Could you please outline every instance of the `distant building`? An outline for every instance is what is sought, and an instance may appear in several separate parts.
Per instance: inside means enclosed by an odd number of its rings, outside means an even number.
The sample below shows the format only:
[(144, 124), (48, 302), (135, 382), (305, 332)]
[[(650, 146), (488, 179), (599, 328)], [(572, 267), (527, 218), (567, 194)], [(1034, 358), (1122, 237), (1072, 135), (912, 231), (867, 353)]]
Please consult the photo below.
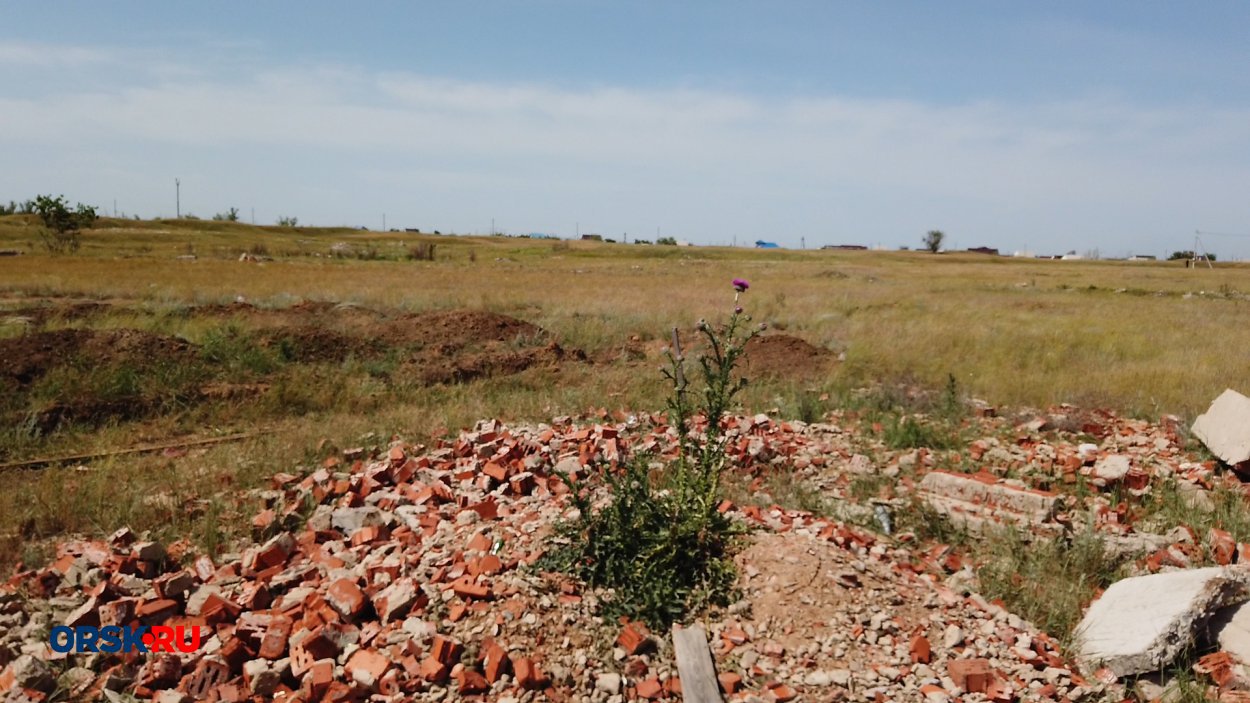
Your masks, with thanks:
[(1153, 255), (1133, 255), (1127, 258), (1128, 261), (1156, 261), (1157, 257)]
[(596, 234), (583, 234), (580, 239), (583, 241), (603, 241), (602, 235)]
[(757, 240), (755, 243), (755, 248), (765, 248), (767, 249), (780, 248), (778, 244), (773, 242), (769, 242), (761, 240)]
[(999, 256), (999, 249), (988, 247), (974, 247), (966, 250), (969, 253), (975, 253), (995, 256)]
[(851, 244), (840, 244), (836, 245), (826, 245), (821, 248), (827, 250), (860, 251), (869, 249), (866, 245)]

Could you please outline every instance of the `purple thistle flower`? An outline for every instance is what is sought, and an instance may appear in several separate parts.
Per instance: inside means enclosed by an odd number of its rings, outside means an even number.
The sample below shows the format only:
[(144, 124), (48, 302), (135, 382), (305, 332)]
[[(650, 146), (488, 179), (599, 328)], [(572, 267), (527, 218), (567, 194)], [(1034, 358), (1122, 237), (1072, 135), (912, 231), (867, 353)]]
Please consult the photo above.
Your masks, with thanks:
[(746, 280), (738, 278), (734, 278), (732, 282), (734, 289), (738, 292), (744, 292), (749, 288), (749, 284)]
[(740, 314), (743, 312), (743, 308), (740, 306), (736, 306), (734, 311), (736, 314)]

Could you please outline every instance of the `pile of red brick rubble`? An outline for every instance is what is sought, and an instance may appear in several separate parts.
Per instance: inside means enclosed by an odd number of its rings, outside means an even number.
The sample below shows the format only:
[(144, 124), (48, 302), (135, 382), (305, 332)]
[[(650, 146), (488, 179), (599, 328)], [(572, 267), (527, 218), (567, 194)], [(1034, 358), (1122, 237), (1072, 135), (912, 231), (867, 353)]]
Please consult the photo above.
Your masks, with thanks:
[[(162, 547), (122, 528), (105, 541), (64, 541), (51, 565), (10, 578), (0, 593), (0, 700), (315, 701), (411, 700), (582, 701), (681, 699), (668, 633), (651, 633), (640, 623), (605, 621), (598, 613), (603, 594), (532, 566), (543, 555), (550, 526), (573, 510), (558, 471), (586, 478), (640, 452), (661, 458), (674, 452), (674, 433), (659, 416), (597, 421), (508, 428), (493, 420), (429, 448), (402, 444), (344, 452), (304, 475), (277, 474), (254, 521), (256, 541), (231, 554), (196, 556), (184, 542)], [(1113, 486), (1130, 493), (1148, 491), (1160, 480), (1178, 481), (1194, 501), (1204, 501), (1217, 478), (1214, 463), (1190, 461), (1173, 423), (1151, 424), (1100, 414), (1071, 432), (1052, 433), (1047, 425), (1065, 422), (1062, 407), (1028, 424), (988, 416), (972, 420), (981, 437), (960, 453), (888, 450), (852, 417), (834, 415), (827, 424), (782, 423), (765, 416), (731, 418), (728, 436), (736, 468), (761, 490), (768, 472), (790, 471), (845, 508), (835, 519), (783, 508), (724, 503), (721, 508), (757, 529), (739, 560), (743, 600), (705, 620), (722, 690), (731, 701), (1100, 701), (1115, 676), (1082, 676), (1049, 636), (975, 593), (975, 579), (958, 551), (891, 533), (891, 513), (916, 498), (977, 530), (990, 522), (1019, 525), (1042, 538), (1070, 530), (1081, 512), (1093, 509), (1099, 530), (1118, 548), (1140, 551), (1142, 571), (1237, 560), (1245, 548), (1218, 532), (1137, 533), (1131, 509), (1111, 498)], [(161, 625), (201, 628), (199, 647), (191, 652), (57, 653), (49, 646), (48, 631), (55, 626)], [(875, 504), (857, 505), (850, 498), (855, 480), (868, 475), (888, 477)], [(1094, 487), (1083, 505), (1060, 490), (1079, 481)]]

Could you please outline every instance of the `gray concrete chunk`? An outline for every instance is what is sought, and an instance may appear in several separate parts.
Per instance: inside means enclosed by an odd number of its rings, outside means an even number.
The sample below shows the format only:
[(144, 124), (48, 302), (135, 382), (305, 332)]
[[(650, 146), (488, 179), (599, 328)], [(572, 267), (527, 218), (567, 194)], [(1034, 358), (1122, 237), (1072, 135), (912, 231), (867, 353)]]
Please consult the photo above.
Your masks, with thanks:
[(1210, 567), (1128, 578), (1114, 583), (1090, 607), (1076, 631), (1078, 660), (1088, 672), (1104, 666), (1120, 677), (1160, 670), (1194, 642), (1196, 633), (1203, 628), (1218, 609), (1250, 600), (1250, 572), (1237, 567)]
[(1245, 603), (1222, 609), (1212, 619), (1211, 630), (1217, 641), (1221, 650), (1229, 652), (1238, 658), (1242, 663), (1250, 664), (1250, 603)]
[(334, 529), (338, 530), (349, 538), (356, 532), (365, 527), (382, 525), (385, 521), (383, 511), (373, 506), (338, 508), (332, 513), (331, 524)]
[(920, 484), (918, 494), (930, 507), (972, 532), (979, 533), (990, 527), (1012, 524), (1037, 529), (1044, 528), (1048, 522), (1053, 527), (1052, 519), (1063, 503), (1057, 494), (1018, 486), (986, 474), (967, 475), (941, 471), (933, 471), (925, 475)]
[(1231, 465), (1239, 464), (1250, 460), (1250, 398), (1228, 388), (1213, 402), (1208, 411), (1197, 418), (1192, 427), (1193, 433), (1221, 460)]

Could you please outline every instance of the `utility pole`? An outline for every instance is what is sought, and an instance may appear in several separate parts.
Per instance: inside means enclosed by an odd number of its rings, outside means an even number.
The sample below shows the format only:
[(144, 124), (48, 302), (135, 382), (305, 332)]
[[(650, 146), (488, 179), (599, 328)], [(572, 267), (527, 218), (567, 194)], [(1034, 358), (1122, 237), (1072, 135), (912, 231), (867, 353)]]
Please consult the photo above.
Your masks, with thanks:
[(805, 236), (801, 236), (801, 249), (805, 249)]
[(179, 220), (181, 218), (180, 211), (180, 180), (177, 178), (175, 178), (176, 192), (176, 216)]
[(492, 217), (491, 223), (491, 227), (490, 232), (491, 236), (494, 236), (495, 232), (495, 218)]
[(387, 226), (386, 213), (382, 213), (382, 232), (386, 232), (387, 230)]
[(251, 224), (255, 226), (255, 211), (254, 207), (255, 206), (251, 207)]
[(117, 216), (117, 202), (115, 197), (113, 200), (113, 217), (116, 218)]

